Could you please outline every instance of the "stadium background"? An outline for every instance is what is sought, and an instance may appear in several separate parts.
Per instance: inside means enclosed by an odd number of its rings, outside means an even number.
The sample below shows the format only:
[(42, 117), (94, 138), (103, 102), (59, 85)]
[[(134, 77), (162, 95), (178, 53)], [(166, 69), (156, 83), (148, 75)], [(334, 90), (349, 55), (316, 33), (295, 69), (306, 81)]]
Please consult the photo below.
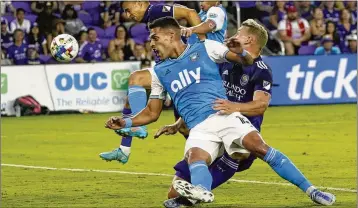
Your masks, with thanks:
[[(3, 116), (16, 116), (13, 103), (16, 98), (30, 94), (53, 112), (78, 112), (85, 115), (60, 115), (2, 118), (2, 202), (4, 207), (157, 207), (165, 198), (165, 193), (171, 181), (172, 165), (182, 157), (183, 139), (178, 135), (153, 141), (151, 137), (159, 127), (173, 121), (171, 110), (164, 111), (158, 123), (149, 126), (150, 136), (145, 141), (135, 140), (130, 162), (124, 166), (117, 163), (105, 163), (99, 160), (98, 153), (117, 147), (119, 137), (103, 128), (103, 122), (114, 112), (119, 112), (123, 107), (128, 77), (131, 72), (140, 68), (140, 64), (153, 62), (147, 40), (148, 34), (144, 24), (136, 24), (129, 21), (116, 2), (73, 1), (69, 2), (37, 2), (1, 1), (1, 111)], [(298, 2), (275, 2), (271, 1), (231, 2), (223, 1), (229, 16), (229, 36), (235, 33), (238, 25), (247, 18), (254, 18), (264, 24), (270, 35), (268, 46), (264, 50), (264, 59), (273, 69), (274, 83), (272, 104), (265, 116), (263, 135), (267, 142), (285, 151), (314, 183), (329, 189), (337, 195), (337, 207), (355, 207), (356, 183), (356, 114), (354, 105), (357, 93), (357, 33), (356, 29), (357, 11), (356, 3), (347, 1), (328, 3), (318, 1)], [(295, 189), (288, 186), (261, 162), (256, 162), (251, 170), (236, 175), (234, 180), (215, 190), (217, 202), (209, 207), (273, 207), (312, 207), (311, 202)], [(62, 33), (73, 34), (84, 49), (87, 41), (96, 41), (97, 47), (71, 64), (60, 64), (47, 54), (51, 38)], [(286, 25), (287, 13), (296, 10), (301, 18), (299, 22), (307, 21), (308, 26), (303, 29), (313, 34), (290, 54), (279, 34), (280, 25)], [(200, 11), (198, 2), (155, 1), (151, 3), (178, 3)], [(334, 47), (329, 55), (322, 47), (326, 42), (326, 48)], [(67, 10), (73, 10), (78, 16), (68, 17)], [(24, 33), (24, 39), (13, 34), (17, 28), (17, 33)], [(25, 20), (21, 27), (17, 22), (23, 15)], [(85, 32), (90, 28), (94, 29), (90, 35)], [(326, 29), (334, 24), (336, 30)], [(186, 26), (186, 22), (181, 19), (180, 24)], [(21, 45), (14, 46), (16, 40)], [(91, 114), (98, 111), (104, 114)], [(47, 15), (44, 10), (51, 10)]]

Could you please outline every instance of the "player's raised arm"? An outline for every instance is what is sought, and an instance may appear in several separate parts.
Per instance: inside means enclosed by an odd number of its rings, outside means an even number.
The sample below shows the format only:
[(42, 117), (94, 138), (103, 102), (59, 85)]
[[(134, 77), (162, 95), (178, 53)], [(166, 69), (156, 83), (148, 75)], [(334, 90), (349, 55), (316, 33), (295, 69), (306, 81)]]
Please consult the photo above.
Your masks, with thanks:
[(174, 8), (173, 17), (178, 20), (181, 19), (186, 19), (191, 26), (195, 26), (201, 24), (201, 20), (199, 16), (195, 10), (181, 5), (176, 4), (172, 7)]
[(245, 64), (243, 65), (249, 65), (253, 64), (253, 58), (247, 51), (242, 48), (241, 44), (238, 39), (234, 38), (230, 38), (227, 43), (227, 46), (220, 43), (216, 41), (210, 40), (205, 40), (205, 46), (208, 53), (211, 59), (217, 63), (223, 63), (227, 61), (232, 62)]
[(217, 6), (212, 6), (207, 12), (207, 17), (206, 21), (201, 23), (198, 25), (187, 28), (183, 28), (182, 31), (182, 35), (185, 36), (189, 37), (192, 33), (195, 33), (199, 35), (204, 35), (210, 32), (214, 32), (218, 31), (222, 29), (224, 25), (226, 20), (226, 16), (225, 12), (221, 8)]

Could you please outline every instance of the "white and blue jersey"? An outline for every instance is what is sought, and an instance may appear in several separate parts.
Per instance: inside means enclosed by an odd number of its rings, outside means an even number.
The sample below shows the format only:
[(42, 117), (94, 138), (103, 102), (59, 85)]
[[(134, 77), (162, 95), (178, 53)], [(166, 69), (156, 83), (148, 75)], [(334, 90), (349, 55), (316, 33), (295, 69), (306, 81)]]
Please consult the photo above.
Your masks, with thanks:
[(204, 22), (208, 20), (211, 20), (215, 22), (216, 26), (215, 30), (211, 32), (206, 34), (207, 35), (207, 39), (214, 40), (222, 43), (224, 41), (227, 29), (227, 16), (225, 8), (222, 7), (222, 5), (218, 5), (220, 6), (215, 6), (210, 8), (207, 12), (203, 11), (200, 11), (199, 16), (200, 17), (202, 22)]
[(188, 45), (184, 52), (176, 59), (167, 59), (157, 64), (154, 68), (154, 73), (152, 73), (152, 84), (151, 99), (165, 99), (165, 91), (169, 93), (179, 114), (183, 118), (189, 129), (191, 129), (203, 121), (211, 115), (218, 112), (212, 109), (212, 105), (215, 100), (219, 98), (223, 99), (227, 99), (226, 94), (219, 71), (218, 63), (222, 63), (226, 61), (225, 56), (229, 49), (219, 42), (211, 40), (205, 40), (205, 42), (197, 42), (192, 45)]

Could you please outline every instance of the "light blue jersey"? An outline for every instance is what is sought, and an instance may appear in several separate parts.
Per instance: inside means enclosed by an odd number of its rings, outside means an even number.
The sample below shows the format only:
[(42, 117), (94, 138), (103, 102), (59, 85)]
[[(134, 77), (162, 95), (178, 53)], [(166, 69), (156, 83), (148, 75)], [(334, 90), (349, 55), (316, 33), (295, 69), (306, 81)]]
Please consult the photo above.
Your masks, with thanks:
[(207, 12), (201, 11), (200, 10), (199, 17), (200, 17), (202, 22), (204, 22), (209, 19), (215, 22), (216, 26), (215, 30), (213, 32), (207, 33), (207, 39), (214, 40), (222, 43), (224, 41), (227, 29), (227, 16), (225, 8), (222, 7), (222, 5), (218, 5), (220, 6), (215, 6), (210, 8)]
[(154, 72), (152, 75), (152, 90), (150, 98), (153, 99), (163, 99), (165, 96), (165, 91), (168, 92), (174, 103), (181, 117), (183, 118), (189, 129), (191, 129), (203, 121), (212, 114), (216, 113), (216, 111), (212, 109), (212, 105), (215, 100), (219, 98), (227, 100), (225, 88), (224, 89), (217, 62), (218, 63), (222, 63), (226, 61), (225, 57), (228, 50), (228, 48), (219, 42), (210, 40), (205, 40), (205, 42), (198, 42), (192, 45), (188, 45), (182, 55), (176, 59), (167, 59), (157, 64), (154, 68)]

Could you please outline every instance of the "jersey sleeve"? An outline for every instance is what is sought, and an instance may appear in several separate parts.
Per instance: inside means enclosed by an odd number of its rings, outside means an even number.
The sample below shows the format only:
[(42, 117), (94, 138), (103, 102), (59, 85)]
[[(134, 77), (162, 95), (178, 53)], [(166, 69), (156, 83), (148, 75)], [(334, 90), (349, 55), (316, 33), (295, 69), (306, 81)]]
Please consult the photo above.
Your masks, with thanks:
[(219, 7), (212, 7), (208, 10), (207, 15), (207, 20), (210, 20), (214, 21), (216, 26), (214, 31), (218, 31), (222, 29), (225, 22), (226, 16), (225, 12)]
[(227, 62), (226, 57), (226, 55), (229, 51), (229, 49), (223, 44), (219, 42), (212, 40), (206, 39), (205, 42), (204, 42), (207, 53), (211, 60), (217, 63), (222, 63)]
[(270, 94), (272, 93), (272, 83), (273, 81), (271, 69), (262, 61), (259, 61), (255, 63), (258, 69), (257, 71), (259, 72), (254, 82), (255, 83), (254, 87), (254, 91), (262, 91), (266, 92)]
[(160, 99), (165, 100), (166, 98), (166, 93), (163, 86), (160, 81), (153, 69), (152, 76), (151, 89), (151, 93), (149, 98), (152, 99)]
[(153, 5), (151, 9), (150, 8), (149, 17), (149, 21), (151, 22), (162, 17), (168, 17), (166, 16), (174, 17), (174, 10), (173, 6), (169, 5)]

